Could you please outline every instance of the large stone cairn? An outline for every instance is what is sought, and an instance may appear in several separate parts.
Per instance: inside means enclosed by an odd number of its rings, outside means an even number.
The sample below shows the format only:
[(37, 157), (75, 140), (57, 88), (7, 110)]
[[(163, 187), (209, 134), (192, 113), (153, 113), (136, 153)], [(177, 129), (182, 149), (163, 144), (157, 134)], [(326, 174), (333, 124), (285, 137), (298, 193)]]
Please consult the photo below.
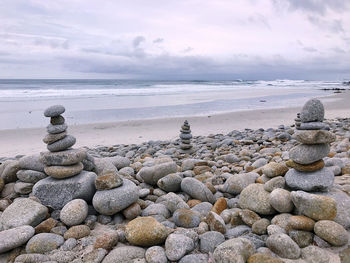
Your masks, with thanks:
[(179, 136), (181, 140), (180, 146), (181, 152), (191, 152), (193, 151), (193, 147), (191, 143), (192, 136), (190, 128), (190, 126), (187, 120), (186, 119), (184, 123), (181, 127), (180, 134)]
[(44, 171), (48, 175), (56, 179), (61, 179), (75, 176), (81, 173), (84, 167), (82, 162), (86, 156), (86, 152), (81, 149), (74, 149), (70, 148), (76, 143), (76, 137), (67, 134), (67, 126), (64, 118), (61, 114), (65, 113), (65, 108), (61, 105), (55, 105), (45, 109), (44, 116), (50, 118), (50, 123), (47, 127), (47, 131), (48, 133), (43, 140), (47, 145), (48, 152), (42, 152), (40, 155), (42, 161), (45, 165)]
[(334, 184), (334, 174), (330, 169), (326, 168), (323, 159), (325, 157), (329, 154), (330, 150), (329, 143), (334, 142), (336, 138), (334, 134), (328, 131), (329, 127), (323, 122), (324, 118), (324, 108), (322, 103), (316, 99), (311, 99), (304, 105), (301, 112), (295, 120), (297, 130), (294, 137), (300, 144), (291, 149), (289, 153), (290, 160), (287, 162), (288, 166), (292, 167), (285, 176), (287, 186), (295, 190), (301, 190), (310, 192), (317, 191), (325, 191)]

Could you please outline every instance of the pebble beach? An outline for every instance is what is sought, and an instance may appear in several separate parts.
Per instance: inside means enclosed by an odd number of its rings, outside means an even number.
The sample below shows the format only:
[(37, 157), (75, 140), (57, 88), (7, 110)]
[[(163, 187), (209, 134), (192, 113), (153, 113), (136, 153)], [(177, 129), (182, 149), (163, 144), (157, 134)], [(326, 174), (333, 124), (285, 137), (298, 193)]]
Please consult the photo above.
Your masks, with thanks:
[[(85, 126), (71, 127), (64, 117), (68, 113), (63, 105), (55, 105), (42, 112), (48, 124), (46, 129), (22, 129), (27, 146), (20, 150), (10, 151), (16, 143), (6, 140), (0, 158), (0, 262), (98, 262), (190, 263), (251, 262), (349, 262), (350, 194), (350, 124), (348, 100), (349, 92), (345, 92), (327, 97), (309, 100), (303, 107), (233, 113), (211, 116), (167, 119), (117, 124), (92, 124)], [(101, 137), (106, 137), (106, 143), (87, 142), (82, 128), (100, 127)], [(136, 133), (129, 126), (140, 132), (136, 142), (127, 141)], [(158, 128), (163, 134), (151, 133)], [(5, 138), (11, 134), (1, 131)], [(103, 131), (108, 131), (111, 136), (106, 136)]]

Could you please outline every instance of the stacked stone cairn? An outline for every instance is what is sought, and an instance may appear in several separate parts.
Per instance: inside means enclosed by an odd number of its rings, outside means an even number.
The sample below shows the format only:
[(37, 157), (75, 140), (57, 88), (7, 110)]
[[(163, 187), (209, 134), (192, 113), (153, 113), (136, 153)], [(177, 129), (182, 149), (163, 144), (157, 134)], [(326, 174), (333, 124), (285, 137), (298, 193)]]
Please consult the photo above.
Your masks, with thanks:
[(180, 146), (180, 152), (185, 153), (190, 153), (194, 151), (193, 149), (193, 145), (191, 143), (192, 136), (190, 128), (190, 126), (187, 120), (185, 120), (185, 121), (181, 127), (180, 133), (180, 137), (179, 135), (181, 141)]
[(296, 126), (298, 130), (294, 135), (294, 137), (300, 144), (291, 149), (289, 153), (290, 159), (287, 164), (292, 167), (285, 176), (287, 186), (294, 190), (313, 191), (325, 191), (334, 184), (334, 174), (331, 169), (326, 168), (323, 159), (330, 153), (330, 143), (335, 141), (336, 138), (334, 134), (328, 131), (328, 125), (323, 123), (324, 117), (324, 108), (322, 103), (316, 99), (310, 99), (303, 107), (299, 117), (300, 121), (296, 120)]
[(86, 152), (80, 149), (74, 149), (70, 148), (76, 143), (76, 137), (67, 134), (67, 125), (64, 118), (61, 114), (65, 112), (65, 108), (61, 105), (55, 105), (46, 109), (44, 113), (45, 117), (50, 117), (50, 123), (47, 127), (47, 131), (48, 133), (43, 140), (47, 145), (48, 152), (41, 152), (41, 159), (46, 166), (44, 170), (46, 174), (54, 178), (59, 179), (68, 178), (79, 174), (84, 168), (82, 161), (86, 156)]

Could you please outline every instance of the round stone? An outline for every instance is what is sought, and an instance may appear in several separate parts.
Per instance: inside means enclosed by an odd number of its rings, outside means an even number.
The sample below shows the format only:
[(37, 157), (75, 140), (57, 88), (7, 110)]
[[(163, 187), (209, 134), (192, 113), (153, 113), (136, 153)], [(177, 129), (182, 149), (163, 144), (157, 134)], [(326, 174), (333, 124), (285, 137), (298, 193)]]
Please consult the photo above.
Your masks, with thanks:
[(139, 204), (137, 203), (135, 203), (131, 205), (130, 206), (123, 210), (123, 214), (125, 218), (130, 220), (135, 218), (139, 216), (141, 213), (141, 208)]
[(52, 117), (51, 116), (50, 123), (53, 125), (61, 125), (65, 123), (65, 120), (63, 116), (59, 115), (60, 116)]
[(291, 198), (291, 193), (288, 191), (284, 189), (283, 189), (280, 188), (276, 189), (271, 192), (269, 202), (270, 200), (270, 205), (276, 210), (281, 213), (288, 213), (292, 211), (294, 207), (294, 205)]
[(82, 149), (72, 149), (63, 151), (55, 152), (41, 152), (40, 155), (40, 159), (45, 165), (50, 166), (64, 166), (76, 164), (84, 160), (86, 156), (86, 151)]
[(65, 110), (64, 106), (60, 105), (54, 105), (52, 106), (51, 106), (44, 111), (44, 116), (47, 117), (56, 117), (60, 115), (65, 112)]
[(191, 228), (198, 227), (199, 224), (201, 220), (200, 215), (198, 212), (193, 211), (189, 209), (179, 209), (175, 211), (173, 215), (173, 220), (176, 226), (188, 228)]
[(42, 179), (46, 178), (47, 176), (45, 173), (37, 171), (31, 170), (19, 170), (16, 175), (17, 175), (17, 177), (20, 181), (28, 183), (35, 183), (41, 180)]
[(76, 143), (76, 138), (70, 135), (68, 135), (62, 139), (55, 142), (47, 145), (47, 149), (51, 152), (55, 152), (62, 151), (66, 150), (71, 147)]
[(183, 256), (194, 249), (194, 243), (192, 239), (184, 235), (180, 234), (171, 234), (166, 240), (165, 245), (165, 249), (167, 257), (170, 261), (176, 261), (180, 260)]
[(301, 111), (300, 116), (302, 122), (321, 122), (324, 120), (324, 116), (325, 110), (324, 112), (324, 107), (320, 100), (316, 99), (309, 99), (304, 105)]
[(139, 217), (129, 222), (126, 227), (125, 231), (128, 242), (134, 245), (145, 246), (151, 246), (164, 243), (164, 242), (167, 237), (169, 233), (167, 229), (164, 225), (160, 223), (152, 217)]
[[(323, 249), (319, 247), (315, 246), (310, 246), (303, 248), (301, 251), (301, 258), (307, 262), (314, 263), (328, 263), (332, 262), (330, 260), (329, 253)], [(348, 262), (346, 261), (340, 261), (343, 263)]]
[(297, 230), (312, 231), (314, 227), (315, 223), (315, 221), (305, 216), (300, 216), (292, 216), (289, 218), (288, 227), (292, 229)]
[(295, 259), (299, 258), (301, 252), (299, 246), (287, 235), (282, 233), (280, 234), (276, 234), (269, 236), (266, 242), (267, 247), (273, 252), (277, 254), (279, 256), (285, 258), (291, 259)]
[(28, 242), (26, 246), (26, 252), (29, 253), (38, 253), (43, 254), (43, 253), (51, 251), (58, 248), (59, 247), (64, 243), (64, 238), (61, 236), (56, 234), (48, 233), (41, 233), (32, 237)]
[(80, 173), (83, 169), (83, 164), (80, 162), (74, 165), (64, 166), (49, 166), (45, 167), (45, 173), (50, 176), (57, 179), (61, 179), (71, 177), (76, 175)]
[(264, 190), (264, 186), (261, 184), (250, 184), (250, 185), (243, 189), (243, 190), (240, 195), (239, 200), (239, 204), (242, 209), (248, 209), (262, 215), (267, 215), (274, 214), (275, 212), (274, 208), (271, 206), (269, 201), (270, 193)]
[(181, 188), (181, 183), (182, 179), (180, 175), (173, 173), (174, 174), (169, 174), (164, 177), (160, 178), (157, 183), (158, 187), (167, 192), (178, 192)]
[(334, 246), (342, 246), (348, 243), (348, 234), (344, 227), (337, 223), (333, 221), (327, 220), (321, 220), (315, 223), (314, 230), (315, 234), (317, 235), (329, 243)]
[(62, 209), (60, 213), (60, 219), (65, 225), (69, 226), (78, 225), (82, 223), (84, 221), (88, 214), (88, 206), (85, 200), (81, 199), (76, 199), (67, 203)]
[(188, 194), (192, 197), (196, 199), (200, 200), (204, 202), (214, 203), (215, 201), (214, 195), (212, 193), (203, 183), (196, 179), (188, 177), (187, 177), (181, 181), (181, 190)]
[(167, 263), (168, 261), (165, 252), (164, 248), (163, 248), (159, 246), (152, 246), (146, 250), (145, 256), (147, 263)]
[(267, 233), (267, 228), (270, 224), (270, 221), (268, 219), (264, 218), (255, 222), (252, 226), (252, 232), (259, 235), (263, 235)]
[(261, 219), (259, 215), (252, 211), (247, 209), (242, 209), (244, 210), (239, 211), (239, 215), (244, 223), (249, 226), (251, 227), (254, 223)]
[(333, 185), (334, 179), (334, 173), (330, 169), (326, 168), (321, 168), (323, 169), (313, 172), (301, 172), (294, 169), (290, 169), (285, 176), (286, 185), (292, 189), (298, 190), (311, 191), (322, 191), (326, 190)]
[(298, 171), (303, 172), (312, 172), (317, 171), (323, 168), (324, 168), (325, 164), (323, 160), (322, 159), (313, 163), (304, 165), (300, 164), (297, 163), (292, 160), (288, 160), (286, 163), (289, 167), (293, 168)]
[(225, 241), (225, 238), (223, 234), (219, 232), (215, 231), (210, 231), (200, 235), (200, 251), (204, 253), (209, 253), (209, 252), (213, 253), (216, 247)]
[(310, 164), (320, 160), (328, 155), (330, 148), (328, 144), (319, 144), (311, 145), (301, 144), (294, 147), (289, 151), (289, 155), (291, 159), (295, 162), (299, 164)]
[(75, 238), (75, 239), (79, 239), (84, 237), (89, 236), (90, 232), (90, 228), (86, 225), (75, 225), (77, 226), (73, 226), (67, 230), (64, 234), (64, 239)]
[(296, 230), (289, 230), (288, 233), (292, 240), (293, 239), (295, 243), (297, 243), (300, 248), (306, 247), (311, 245), (313, 241), (314, 237), (314, 234), (308, 231)]
[(218, 245), (214, 251), (213, 255), (215, 262), (247, 262), (248, 258), (255, 253), (255, 247), (253, 243), (249, 240), (245, 238), (232, 238)]
[(285, 178), (281, 176), (277, 176), (279, 177), (275, 177), (268, 181), (264, 184), (264, 189), (269, 192), (271, 192), (275, 190), (276, 189), (280, 188), (284, 188), (285, 186)]

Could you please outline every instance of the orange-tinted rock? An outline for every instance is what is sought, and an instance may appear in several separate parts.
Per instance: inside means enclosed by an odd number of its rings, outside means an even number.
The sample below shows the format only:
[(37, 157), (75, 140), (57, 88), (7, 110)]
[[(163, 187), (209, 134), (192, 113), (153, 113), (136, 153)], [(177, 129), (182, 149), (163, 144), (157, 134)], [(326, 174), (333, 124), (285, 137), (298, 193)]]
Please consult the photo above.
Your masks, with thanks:
[(223, 210), (227, 209), (227, 202), (225, 198), (222, 197), (218, 199), (213, 206), (211, 210), (212, 211), (219, 215), (220, 215)]
[(35, 232), (36, 234), (41, 233), (50, 233), (51, 229), (57, 225), (58, 221), (52, 218), (48, 218), (35, 227)]
[(289, 218), (288, 227), (288, 228), (296, 230), (312, 231), (314, 227), (315, 223), (315, 221), (308, 217), (304, 216), (292, 216)]
[(102, 234), (98, 236), (94, 244), (94, 248), (96, 249), (101, 248), (108, 250), (110, 250), (115, 246), (117, 245), (118, 241), (118, 232), (114, 230), (110, 230), (110, 231), (102, 233)]
[(202, 201), (195, 199), (190, 199), (192, 200), (188, 200), (187, 203), (190, 208), (191, 208), (198, 204), (202, 202)]
[(321, 169), (325, 166), (325, 164), (323, 160), (320, 160), (310, 164), (305, 165), (296, 163), (292, 160), (288, 160), (286, 163), (288, 166), (302, 172), (310, 172), (317, 171)]

